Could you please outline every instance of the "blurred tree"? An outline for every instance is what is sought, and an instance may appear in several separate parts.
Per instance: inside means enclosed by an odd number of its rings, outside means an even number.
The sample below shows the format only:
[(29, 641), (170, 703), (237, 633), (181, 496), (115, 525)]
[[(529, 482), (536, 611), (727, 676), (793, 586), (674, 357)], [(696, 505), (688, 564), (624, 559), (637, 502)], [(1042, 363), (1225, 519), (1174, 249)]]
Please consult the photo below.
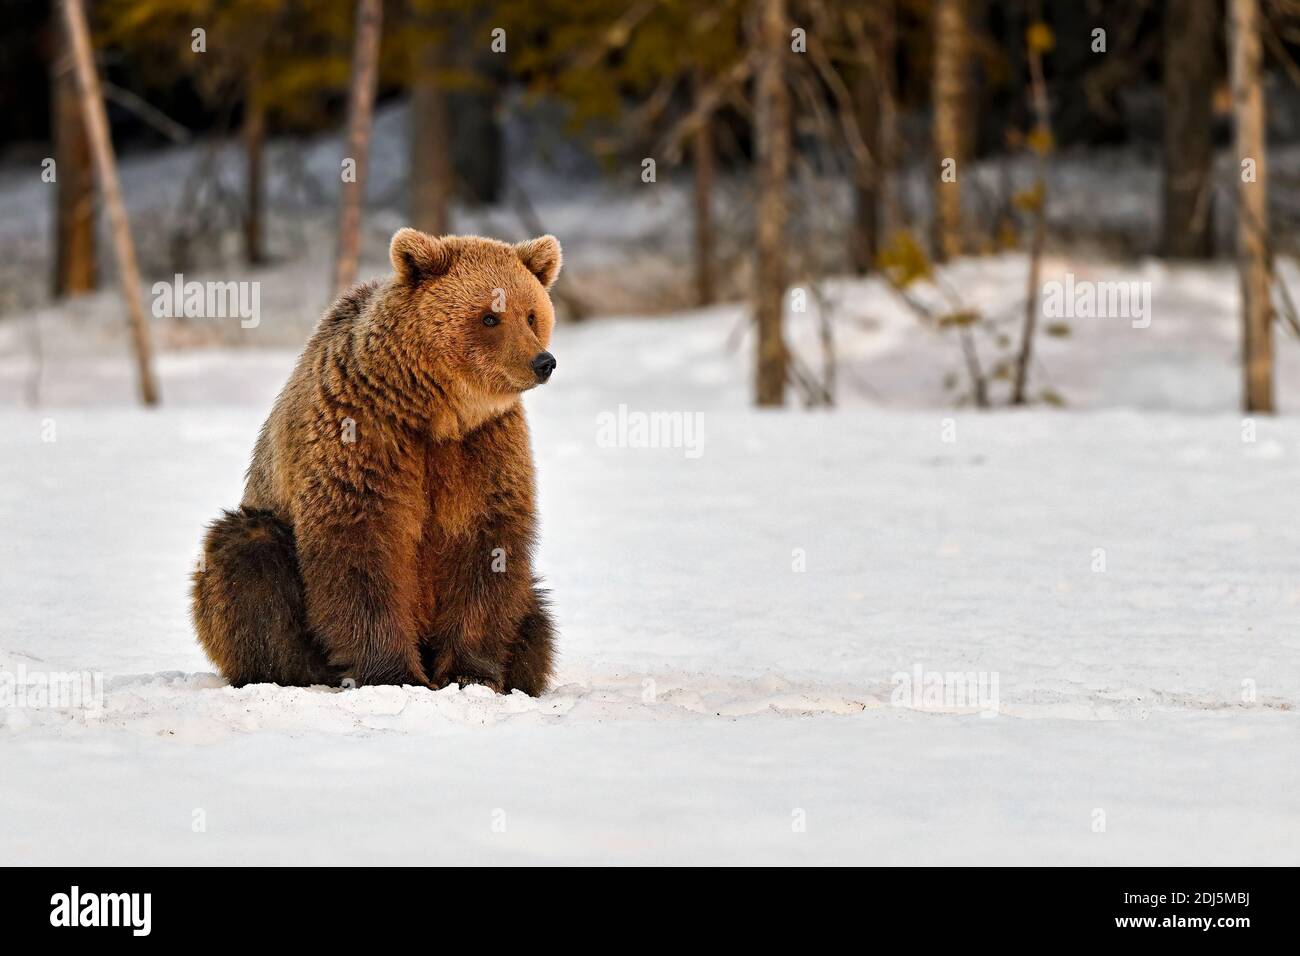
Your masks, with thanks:
[(103, 41), (134, 54), (140, 80), (143, 86), (164, 86), (180, 75), (191, 79), (204, 102), (215, 112), (217, 134), (223, 136), (236, 109), (243, 109), (240, 139), (245, 150), (245, 188), (241, 213), (245, 260), (251, 264), (265, 262), (265, 142), (271, 125), (316, 127), (333, 111), (328, 96), (347, 87), (349, 66), (345, 43), (352, 30), (352, 8), (348, 0), (98, 0), (95, 10)]
[(694, 168), (694, 265), (697, 305), (710, 305), (715, 299), (715, 270), (713, 210), (713, 193), (716, 174), (715, 148), (712, 111), (708, 109), (704, 96), (707, 81), (704, 72), (697, 68), (692, 75), (693, 108), (700, 113), (700, 119), (692, 139), (692, 156)]
[(719, 115), (724, 98), (736, 87), (744, 62), (739, 43), (743, 5), (725, 0), (714, 4), (705, 14), (685, 23), (688, 9), (678, 4), (666, 9), (669, 19), (677, 18), (684, 32), (689, 31), (690, 44), (680, 44), (669, 66), (669, 76), (676, 70), (688, 75), (690, 84), (690, 115), (695, 118), (690, 153), (693, 170), (693, 265), (696, 305), (709, 305), (717, 298), (717, 238), (714, 216), (714, 197), (718, 172), (718, 151)]
[(265, 163), (266, 118), (265, 85), (262, 76), (264, 69), (263, 55), (250, 59), (247, 84), (245, 93), (243, 135), (247, 163), (244, 220), (245, 246), (245, 261), (251, 265), (263, 264), (266, 260), (264, 245)]
[(1164, 9), (1163, 120), (1163, 175), (1162, 254), (1169, 257), (1202, 258), (1212, 255), (1213, 229), (1211, 176), (1212, 162), (1213, 98), (1217, 77), (1216, 38), (1219, 34), (1218, 4), (1212, 0), (1167, 0)]
[(450, 201), (454, 185), (452, 135), (447, 92), (446, 62), (448, 58), (445, 33), (439, 30), (436, 5), (425, 0), (410, 0), (407, 27), (411, 33), (411, 89), (409, 111), (409, 141), (411, 153), (409, 178), (410, 220), (415, 228), (436, 235), (450, 232)]
[(95, 198), (91, 151), (76, 86), (75, 67), (64, 18), (56, 16), (53, 32), (56, 38), (56, 53), (52, 59), (51, 80), (52, 126), (56, 175), (54, 272), (52, 278), (52, 291), (56, 297), (87, 292), (95, 289), (97, 266)]
[[(513, 20), (510, 2), (499, 5), (506, 11), (499, 15), (497, 6), (469, 0), (405, 0), (404, 16), (394, 18), (392, 28), (385, 31), (385, 56), (380, 79), (402, 85), (410, 91), (408, 121), (411, 168), (408, 193), (411, 222), (428, 233), (451, 230), (450, 204), (454, 197), (473, 203), (491, 203), (501, 200), (507, 175), (500, 115), (515, 48), (510, 47), (510, 34), (524, 30)], [(397, 73), (388, 68), (388, 63), (407, 63), (407, 68)], [(491, 31), (498, 27), (507, 31), (498, 41)]]
[(349, 98), (348, 125), (341, 174), (337, 245), (334, 267), (333, 295), (342, 295), (355, 281), (361, 246), (361, 215), (368, 167), (374, 103), (378, 79), (380, 46), (382, 29), (382, 0), (356, 0), (356, 28), (351, 86)]
[[(477, 0), (405, 0), (403, 16), (392, 18), (392, 29), (385, 29), (385, 54), (380, 79), (409, 89), (409, 125), (412, 171), (408, 201), (413, 222), (450, 227), (450, 202), (455, 197), (473, 203), (492, 203), (501, 199), (507, 174), (500, 115), (506, 87), (518, 52), (518, 34), (524, 31), (510, 0), (494, 3)], [(390, 64), (406, 65), (400, 71), (390, 70)], [(493, 29), (506, 30), (505, 35), (493, 36)]]
[(970, 141), (966, 108), (969, 37), (967, 0), (936, 0), (934, 9), (933, 144), (935, 162), (939, 166), (933, 171), (934, 201), (934, 244), (936, 260), (943, 261), (960, 255), (963, 248), (960, 176), (965, 174), (966, 147)]
[(852, 39), (860, 61), (853, 71), (853, 94), (861, 140), (869, 153), (868, 162), (854, 162), (854, 213), (850, 234), (850, 262), (856, 272), (865, 273), (872, 269), (880, 252), (880, 237), (898, 228), (890, 209), (892, 193), (890, 180), (896, 135), (896, 113), (894, 101), (895, 0), (876, 0), (863, 6), (854, 3), (846, 4), (847, 33)]
[(150, 337), (141, 299), (141, 281), (128, 217), (119, 182), (107, 116), (94, 59), (89, 28), (81, 0), (62, 0), (64, 27), (72, 56), (82, 117), (91, 148), (97, 176), (109, 213), (121, 287), (128, 314), (129, 327), (137, 365), (137, 382), (142, 403), (148, 406), (157, 405), (159, 398), (153, 364)]
[(610, 163), (634, 159), (638, 165), (648, 156), (668, 165), (687, 157), (693, 166), (693, 254), (694, 299), (703, 305), (717, 295), (717, 236), (713, 214), (713, 193), (718, 179), (720, 116), (741, 94), (744, 84), (753, 74), (753, 62), (743, 47), (742, 18), (749, 4), (744, 0), (594, 0), (576, 6), (568, 0), (500, 0), (491, 18), (516, 38), (511, 64), (515, 76), (524, 80), (534, 93), (548, 95), (567, 107), (569, 130), (587, 136), (600, 157)]
[(1021, 204), (1029, 208), (1033, 218), (1025, 312), (1020, 347), (1017, 355), (1011, 403), (1018, 406), (1026, 402), (1029, 372), (1039, 309), (1038, 300), (1041, 284), (1041, 263), (1046, 237), (1047, 158), (1053, 148), (1053, 140), (1043, 58), (1055, 45), (1054, 35), (1042, 18), (1041, 2), (1031, 0), (1032, 22), (1026, 32), (1026, 45), (1030, 82), (1030, 97), (1033, 104), (1035, 121), (1027, 142), (1036, 159), (1036, 180), (1033, 188), (1021, 198)]
[(452, 76), (461, 78), (450, 86), (448, 94), (454, 176), (459, 195), (471, 203), (483, 204), (499, 202), (504, 197), (509, 171), (501, 120), (509, 79), (509, 72), (504, 57), (491, 52), (488, 45), (489, 29), (484, 24), (484, 9), (471, 5), (472, 14), (462, 18), (466, 32), (476, 40), (471, 44), (454, 44), (450, 47)]
[(756, 10), (754, 47), (758, 50), (759, 61), (755, 97), (755, 132), (757, 144), (756, 180), (758, 185), (756, 288), (755, 318), (757, 330), (755, 397), (758, 406), (780, 406), (784, 404), (788, 356), (782, 328), (786, 281), (786, 258), (787, 181), (790, 162), (790, 120), (785, 61), (789, 50), (790, 36), (784, 0), (761, 0)]
[(1241, 292), (1243, 331), (1243, 407), (1246, 412), (1274, 412), (1272, 323), (1273, 311), (1270, 294), (1272, 274), (1267, 201), (1266, 120), (1263, 81), (1262, 23), (1258, 0), (1230, 0), (1228, 21), (1235, 136), (1237, 191), (1237, 255)]

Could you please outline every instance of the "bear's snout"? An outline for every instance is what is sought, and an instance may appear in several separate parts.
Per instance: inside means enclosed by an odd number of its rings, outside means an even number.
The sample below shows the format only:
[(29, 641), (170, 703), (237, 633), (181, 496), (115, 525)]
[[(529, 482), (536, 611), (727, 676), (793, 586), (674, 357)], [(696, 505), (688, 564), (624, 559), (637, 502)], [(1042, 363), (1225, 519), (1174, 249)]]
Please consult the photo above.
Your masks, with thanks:
[(551, 353), (543, 351), (534, 358), (531, 363), (531, 367), (540, 383), (546, 383), (557, 366), (557, 361)]

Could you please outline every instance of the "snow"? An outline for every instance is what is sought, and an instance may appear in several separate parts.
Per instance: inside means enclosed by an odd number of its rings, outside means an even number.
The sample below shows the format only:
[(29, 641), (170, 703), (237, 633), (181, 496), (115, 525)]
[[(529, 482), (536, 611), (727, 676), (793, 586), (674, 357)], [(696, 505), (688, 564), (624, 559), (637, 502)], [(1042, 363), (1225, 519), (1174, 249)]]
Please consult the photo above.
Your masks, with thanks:
[[(86, 404), (71, 372), (50, 374), (65, 404), (0, 410), (0, 514), (4, 514), (0, 673), (92, 672), (103, 675), (103, 702), (85, 709), (3, 707), (0, 859), (21, 863), (456, 862), (1295, 863), (1300, 826), (1297, 701), (1300, 697), (1300, 556), (1291, 506), (1300, 475), (1300, 419), (1258, 419), (1250, 442), (1226, 395), (1212, 414), (1197, 409), (1212, 389), (1183, 372), (1183, 410), (977, 411), (850, 404), (832, 413), (762, 413), (745, 407), (746, 349), (728, 350), (737, 310), (723, 307), (661, 320), (602, 320), (558, 330), (556, 379), (528, 397), (540, 482), (543, 570), (563, 633), (558, 686), (539, 700), (469, 689), (225, 687), (202, 656), (188, 624), (187, 576), (204, 522), (237, 500), (255, 432), (292, 356), (278, 351), (199, 351), (166, 356), (162, 410), (133, 409), (125, 375), (120, 403)], [(599, 417), (618, 408), (701, 415), (702, 453), (597, 442)], [(899, 696), (896, 687), (915, 670), (996, 676), (996, 708)], [(911, 336), (898, 331), (868, 362), (905, 362)]]
[[(199, 217), (213, 233), (194, 240), (183, 272), (187, 279), (257, 281), (273, 272), (277, 281), (265, 283), (263, 305), (275, 324), (258, 338), (286, 347), (301, 341), (325, 305), (335, 238), (338, 165), (344, 150), (341, 131), (308, 138), (272, 140), (266, 156), (266, 246), (275, 270), (248, 267), (242, 260), (239, 209), (229, 199), (239, 195), (246, 161), (237, 142), (184, 146), (120, 156), (122, 186), (143, 273), (152, 279), (171, 279), (176, 267), (176, 232)], [(658, 298), (670, 266), (685, 267), (691, 195), (687, 178), (641, 185), (639, 164), (623, 176), (605, 179), (563, 137), (546, 104), (514, 103), (503, 117), (510, 166), (509, 200), (493, 207), (452, 206), (455, 230), (517, 241), (531, 236), (516, 198), (521, 192), (546, 230), (565, 237), (566, 282), (604, 314)], [(49, 255), (53, 186), (41, 180), (41, 166), (29, 163), (0, 165), (0, 311), (63, 311), (49, 303)], [(362, 268), (387, 269), (387, 239), (406, 222), (405, 199), (408, 158), (405, 104), (395, 102), (377, 110), (368, 172), (362, 242)], [(114, 263), (106, 223), (99, 223), (101, 284), (110, 294), (80, 299), (73, 315), (90, 308), (117, 316)], [(750, 202), (735, 183), (720, 181), (717, 198), (729, 220), (746, 213)], [(223, 184), (225, 199), (214, 203), (209, 187), (191, 197), (185, 187), (212, 149), (209, 179)], [(639, 280), (608, 281), (612, 264), (637, 257)], [(724, 232), (719, 239), (724, 252), (737, 241)]]
[[(1279, 718), (1231, 719), (1197, 715), (1127, 724), (940, 717), (881, 710), (869, 716), (809, 718), (775, 716), (667, 722), (553, 718), (549, 725), (479, 727), (448, 736), (379, 731), (276, 733), (255, 729), (201, 746), (183, 739), (129, 735), (13, 748), (12, 773), (39, 776), (41, 787), (4, 785), (8, 817), (24, 824), (5, 836), (6, 860), (66, 863), (320, 864), (773, 863), (1117, 863), (1292, 862), (1294, 858), (1294, 773), (1276, 765), (1294, 738), (1294, 727)], [(1107, 811), (1105, 834), (1089, 828), (1096, 807)], [(191, 832), (194, 809), (206, 811), (206, 833)], [(806, 832), (793, 832), (796, 810), (805, 810)]]
[[(44, 305), (49, 189), (27, 173), (0, 176), (0, 436), (0, 704), (27, 682), (25, 706), (0, 706), (0, 863), (876, 863), (1295, 864), (1300, 853), (1300, 530), (1293, 521), (1300, 455), (1300, 348), (1278, 333), (1278, 418), (1241, 418), (1236, 274), (1227, 263), (1193, 267), (1052, 253), (1042, 279), (1145, 283), (1152, 299), (1149, 328), (1122, 316), (1071, 319), (1068, 337), (1040, 337), (1031, 380), (1060, 394), (1066, 407), (983, 413), (957, 406), (944, 378), (964, 374), (956, 337), (926, 327), (878, 280), (831, 280), (840, 381), (837, 410), (760, 412), (748, 407), (751, 348), (742, 305), (560, 324), (555, 380), (527, 397), (538, 467), (542, 532), (538, 565), (552, 590), (561, 633), (558, 681), (540, 700), (469, 689), (228, 687), (211, 669), (189, 627), (188, 577), (205, 523), (238, 500), (254, 437), (325, 299), (331, 204), (303, 198), (278, 155), (295, 150), (320, 186), (332, 177), (338, 142), (272, 146), (270, 244), (276, 263), (259, 270), (203, 259), (185, 278), (261, 282), (262, 322), (153, 320), (163, 407), (137, 408), (117, 290)], [(605, 316), (681, 280), (690, 195), (667, 175), (654, 188), (521, 171), (542, 222), (564, 242), (567, 278)], [(1150, 232), (1153, 167), (1134, 157), (1061, 157), (1048, 197), (1053, 230), (1089, 231), (1100, 216), (1132, 238)], [(165, 232), (196, 149), (125, 158), (122, 173), (148, 281), (167, 278)], [(951, 263), (942, 279), (1002, 331), (1015, 332), (1022, 316), (1026, 261), (1013, 253)], [(401, 222), (402, 113), (379, 113), (363, 272), (383, 272), (385, 239)], [(658, 412), (698, 427), (691, 446), (639, 447), (638, 434), (604, 427)], [(62, 674), (89, 680), (85, 707), (36, 706), (43, 683)], [(458, 228), (519, 239), (516, 214), (456, 210)], [(787, 318), (798, 354), (819, 368), (816, 306)], [(746, 196), (725, 190), (719, 222), (745, 215)], [(967, 680), (974, 694), (929, 697), (928, 684)], [(981, 335), (984, 360), (1001, 353)]]

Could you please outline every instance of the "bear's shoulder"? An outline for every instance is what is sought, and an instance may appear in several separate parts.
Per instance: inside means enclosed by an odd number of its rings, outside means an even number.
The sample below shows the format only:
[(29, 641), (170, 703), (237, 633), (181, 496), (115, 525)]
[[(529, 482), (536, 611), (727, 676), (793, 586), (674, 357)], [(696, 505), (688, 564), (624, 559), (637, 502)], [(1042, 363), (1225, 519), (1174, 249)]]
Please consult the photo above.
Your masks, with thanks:
[(327, 334), (342, 328), (349, 328), (362, 316), (373, 301), (381, 284), (381, 280), (374, 280), (356, 285), (340, 294), (318, 323), (317, 332)]

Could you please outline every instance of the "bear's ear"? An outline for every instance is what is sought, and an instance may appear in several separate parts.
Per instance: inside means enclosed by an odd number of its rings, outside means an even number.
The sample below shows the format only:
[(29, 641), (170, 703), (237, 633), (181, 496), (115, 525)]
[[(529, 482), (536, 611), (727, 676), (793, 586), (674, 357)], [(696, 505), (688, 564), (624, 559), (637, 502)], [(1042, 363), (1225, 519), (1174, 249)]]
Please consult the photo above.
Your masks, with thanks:
[(390, 258), (398, 280), (409, 285), (424, 279), (434, 278), (443, 274), (450, 268), (454, 257), (452, 246), (445, 238), (434, 237), (409, 227), (398, 230), (393, 236), (390, 246)]
[(514, 249), (527, 269), (535, 275), (544, 288), (550, 288), (558, 276), (562, 263), (562, 256), (560, 244), (554, 236), (548, 234), (540, 237), (515, 244)]

